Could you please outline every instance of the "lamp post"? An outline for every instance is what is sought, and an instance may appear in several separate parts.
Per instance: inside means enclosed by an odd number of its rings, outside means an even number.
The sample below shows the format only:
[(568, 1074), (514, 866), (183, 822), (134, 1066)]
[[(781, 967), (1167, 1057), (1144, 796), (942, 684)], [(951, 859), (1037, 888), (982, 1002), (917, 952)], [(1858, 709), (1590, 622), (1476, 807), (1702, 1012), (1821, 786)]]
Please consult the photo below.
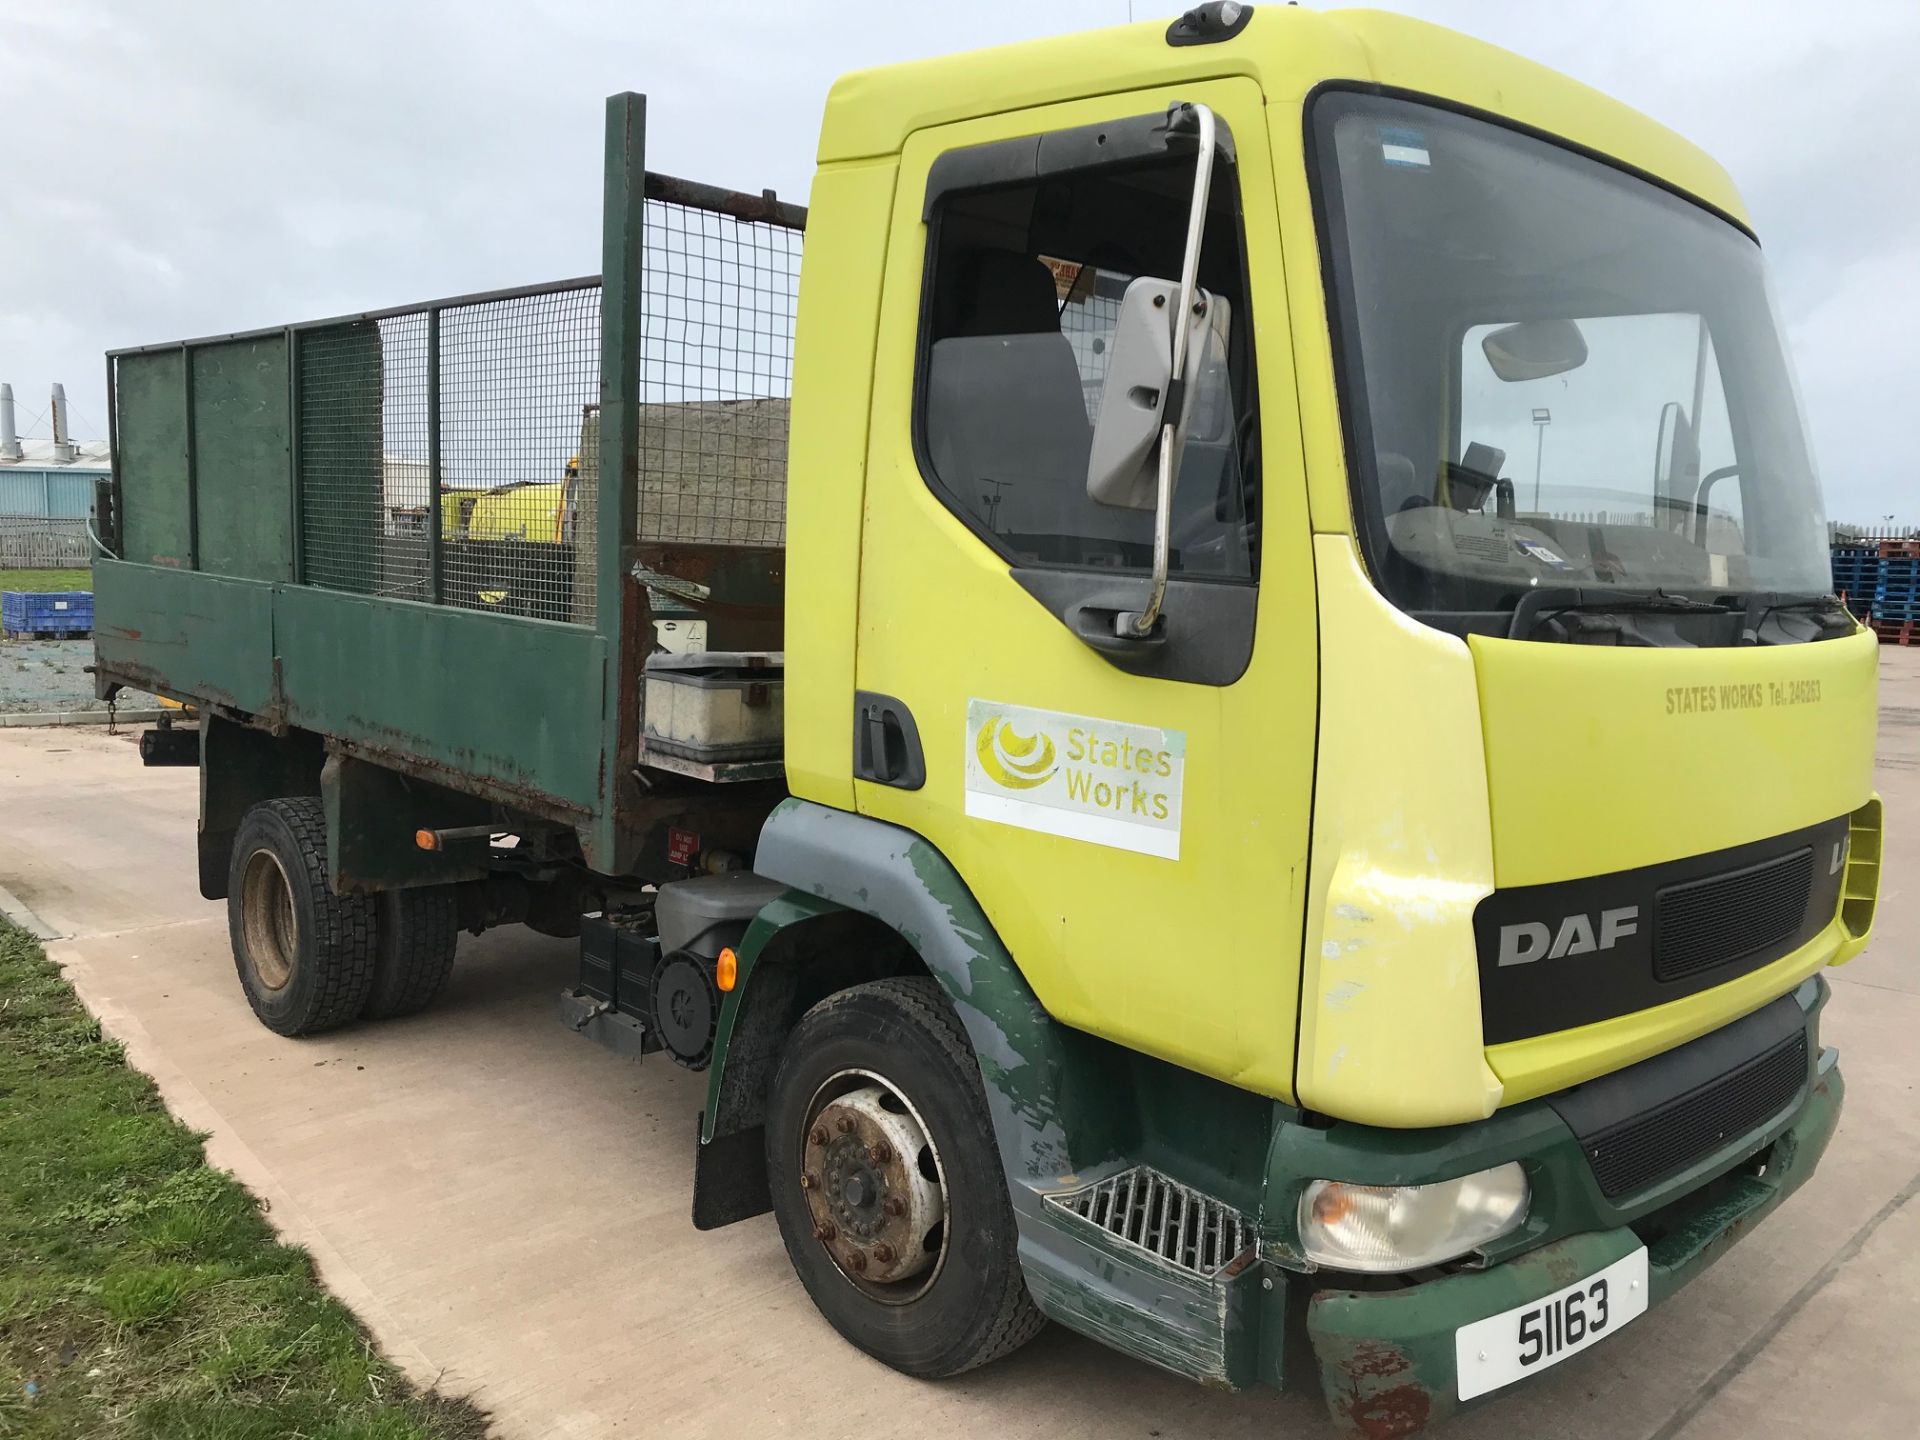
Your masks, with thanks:
[(1534, 512), (1537, 516), (1540, 512), (1541, 490), (1541, 476), (1545, 430), (1551, 419), (1549, 408), (1537, 407), (1532, 409), (1531, 416), (1537, 432), (1535, 485), (1534, 492)]

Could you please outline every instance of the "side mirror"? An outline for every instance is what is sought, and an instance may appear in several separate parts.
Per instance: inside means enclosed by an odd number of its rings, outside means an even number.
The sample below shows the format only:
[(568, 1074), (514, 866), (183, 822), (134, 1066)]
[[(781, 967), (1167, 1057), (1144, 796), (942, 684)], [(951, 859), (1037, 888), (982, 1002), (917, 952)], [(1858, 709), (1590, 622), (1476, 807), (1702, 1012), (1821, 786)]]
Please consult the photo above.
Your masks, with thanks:
[[(1165, 408), (1172, 385), (1172, 317), (1179, 305), (1178, 283), (1141, 276), (1129, 283), (1109, 339), (1109, 361), (1091, 443), (1087, 482), (1088, 497), (1098, 503), (1123, 509), (1155, 510), (1157, 500), (1159, 459), (1156, 449), (1168, 418)], [(1172, 471), (1177, 478), (1179, 454), (1187, 439), (1224, 440), (1233, 420), (1226, 371), (1227, 344), (1232, 308), (1225, 299), (1198, 290), (1193, 313), (1188, 313), (1186, 383), (1174, 425)]]
[(1483, 352), (1497, 377), (1507, 383), (1545, 378), (1578, 368), (1588, 359), (1588, 350), (1584, 337), (1575, 322), (1565, 319), (1525, 321), (1504, 327), (1485, 336), (1482, 342)]

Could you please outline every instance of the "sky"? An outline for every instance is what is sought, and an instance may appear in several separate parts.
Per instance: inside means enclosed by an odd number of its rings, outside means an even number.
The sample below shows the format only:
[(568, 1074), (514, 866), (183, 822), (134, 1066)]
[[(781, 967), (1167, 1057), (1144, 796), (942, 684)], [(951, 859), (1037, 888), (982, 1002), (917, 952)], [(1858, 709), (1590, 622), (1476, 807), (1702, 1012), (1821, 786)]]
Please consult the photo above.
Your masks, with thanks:
[[(334, 0), (324, 6), (213, 0), (0, 0), (0, 379), (13, 383), (25, 433), (45, 435), (48, 386), (64, 381), (80, 438), (105, 437), (104, 351), (598, 271), (602, 100), (623, 88), (647, 92), (650, 169), (805, 201), (822, 104), (833, 78), (850, 69), (1125, 22), (1129, 0), (975, 0), (959, 5), (753, 0), (701, 5), (655, 0), (546, 0), (537, 7), (494, 0)], [(1405, 0), (1397, 8), (1503, 46), (1610, 93), (1699, 143), (1733, 173), (1770, 259), (1833, 519), (1920, 522), (1912, 414), (1920, 398), (1920, 114), (1920, 5), (1908, 0), (1724, 3), (1628, 0), (1573, 7), (1528, 0)], [(1153, 0), (1132, 0), (1137, 19), (1162, 13)]]

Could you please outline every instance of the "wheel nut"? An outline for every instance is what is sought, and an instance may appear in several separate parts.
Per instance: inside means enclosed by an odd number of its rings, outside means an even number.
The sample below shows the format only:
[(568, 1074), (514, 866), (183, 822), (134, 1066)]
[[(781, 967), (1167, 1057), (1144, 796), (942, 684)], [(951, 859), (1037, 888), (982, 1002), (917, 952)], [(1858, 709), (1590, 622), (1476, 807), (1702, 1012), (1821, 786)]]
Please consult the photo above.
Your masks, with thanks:
[(842, 1134), (851, 1134), (855, 1127), (853, 1119), (849, 1116), (842, 1115), (837, 1122), (837, 1129)]
[(828, 1142), (829, 1136), (825, 1128), (817, 1125), (809, 1132), (808, 1139), (809, 1143), (814, 1146), (823, 1146)]
[(830, 1222), (822, 1221), (816, 1223), (813, 1230), (814, 1238), (823, 1242), (830, 1241), (836, 1237), (837, 1233), (836, 1227)]
[(816, 1176), (811, 1172), (803, 1172), (799, 1178), (800, 1187), (804, 1190), (810, 1190), (815, 1188), (818, 1182)]
[(906, 1207), (905, 1202), (898, 1196), (888, 1196), (883, 1203), (883, 1209), (888, 1216), (897, 1218), (904, 1214)]
[(857, 1273), (864, 1272), (867, 1262), (865, 1255), (859, 1251), (855, 1250), (849, 1252), (846, 1259), (847, 1267)]
[(880, 1142), (868, 1148), (868, 1157), (873, 1164), (886, 1164), (892, 1157), (892, 1151), (886, 1143)]
[(875, 1246), (874, 1251), (875, 1258), (882, 1264), (891, 1264), (896, 1258), (896, 1252), (892, 1246), (885, 1242), (880, 1242)]

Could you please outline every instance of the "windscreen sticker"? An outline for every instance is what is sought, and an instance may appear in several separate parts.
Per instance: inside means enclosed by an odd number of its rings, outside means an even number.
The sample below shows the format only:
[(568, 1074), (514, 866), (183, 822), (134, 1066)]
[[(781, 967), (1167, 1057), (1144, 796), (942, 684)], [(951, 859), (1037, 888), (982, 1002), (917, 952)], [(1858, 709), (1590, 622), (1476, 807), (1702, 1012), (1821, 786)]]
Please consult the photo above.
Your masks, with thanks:
[(1179, 859), (1186, 736), (1181, 732), (971, 698), (968, 707), (965, 766), (965, 812), (969, 817), (1168, 859)]
[(1535, 541), (1524, 539), (1517, 539), (1515, 543), (1522, 552), (1541, 563), (1558, 568), (1567, 568), (1567, 561), (1546, 545)]
[(1417, 129), (1394, 127), (1383, 127), (1378, 131), (1383, 161), (1390, 165), (1413, 168), (1430, 168), (1431, 160), (1423, 132)]

